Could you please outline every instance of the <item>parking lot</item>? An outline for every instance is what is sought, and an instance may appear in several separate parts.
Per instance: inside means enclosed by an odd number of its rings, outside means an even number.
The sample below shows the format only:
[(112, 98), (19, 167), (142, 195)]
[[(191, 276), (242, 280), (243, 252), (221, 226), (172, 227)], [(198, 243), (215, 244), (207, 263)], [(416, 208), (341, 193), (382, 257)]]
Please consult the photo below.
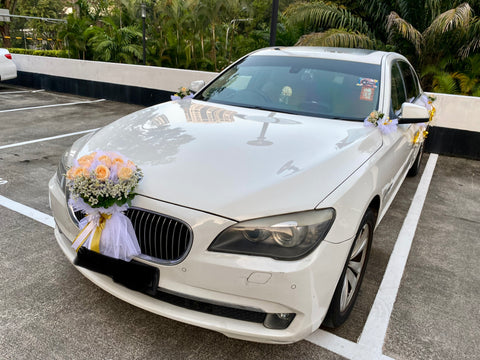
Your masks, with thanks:
[(53, 233), (54, 224), (49, 206), (47, 184), (54, 173), (62, 152), (84, 133), (100, 127), (141, 108), (140, 106), (75, 96), (0, 84), (0, 276), (2, 287), (0, 299), (0, 359), (336, 359), (475, 359), (480, 352), (480, 312), (477, 302), (480, 291), (480, 254), (478, 242), (480, 231), (480, 161), (425, 154), (422, 171), (416, 178), (407, 178), (382, 222), (376, 231), (370, 261), (357, 303), (348, 321), (337, 330), (320, 329), (306, 340), (291, 345), (266, 345), (230, 339), (218, 333), (173, 321), (131, 306), (98, 288), (82, 276), (68, 261), (56, 243)]

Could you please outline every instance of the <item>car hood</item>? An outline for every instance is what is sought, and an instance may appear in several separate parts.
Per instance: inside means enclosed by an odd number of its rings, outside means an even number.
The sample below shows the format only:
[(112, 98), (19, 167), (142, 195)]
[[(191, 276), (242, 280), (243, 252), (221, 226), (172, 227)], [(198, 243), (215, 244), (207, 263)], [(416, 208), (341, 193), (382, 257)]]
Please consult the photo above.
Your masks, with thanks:
[(156, 199), (211, 213), (235, 220), (239, 220), (312, 209), (366, 161), (382, 144), (381, 135), (357, 122), (317, 118), (222, 105), (193, 100), (184, 100), (157, 105), (131, 114), (103, 128), (93, 135), (83, 148), (79, 155), (98, 150), (117, 151), (133, 160), (144, 171), (144, 178), (135, 192)]

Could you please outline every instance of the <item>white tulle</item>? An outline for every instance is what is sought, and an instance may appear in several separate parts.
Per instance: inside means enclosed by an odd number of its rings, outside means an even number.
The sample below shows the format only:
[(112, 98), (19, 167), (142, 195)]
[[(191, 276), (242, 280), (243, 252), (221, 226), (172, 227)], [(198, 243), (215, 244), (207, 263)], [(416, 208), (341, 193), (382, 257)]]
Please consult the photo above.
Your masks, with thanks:
[[(71, 200), (69, 202), (76, 211), (80, 210), (88, 215), (80, 221), (79, 226), (81, 230), (93, 223), (94, 227), (90, 225), (94, 230), (98, 225), (102, 214), (106, 214), (111, 215), (111, 218), (106, 220), (105, 225), (100, 238), (100, 253), (104, 255), (126, 261), (130, 261), (134, 257), (140, 254), (141, 252), (131, 221), (123, 212), (128, 209), (128, 205), (119, 206), (115, 205), (108, 208), (92, 208), (81, 199)], [(95, 231), (91, 231), (83, 246), (91, 250), (91, 242)]]

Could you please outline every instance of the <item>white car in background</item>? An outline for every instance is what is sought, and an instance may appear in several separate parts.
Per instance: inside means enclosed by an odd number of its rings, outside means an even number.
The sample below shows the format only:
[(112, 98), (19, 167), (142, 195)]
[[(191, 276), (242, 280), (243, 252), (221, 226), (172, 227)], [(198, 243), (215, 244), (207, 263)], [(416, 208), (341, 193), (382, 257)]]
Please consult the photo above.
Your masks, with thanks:
[[(234, 338), (273, 343), (289, 343), (305, 338), (323, 323), (333, 327), (341, 325), (351, 312), (365, 272), (375, 228), (380, 222), (407, 174), (415, 175), (419, 168), (423, 145), (423, 131), (429, 116), (417, 76), (405, 57), (395, 53), (339, 48), (283, 47), (260, 50), (246, 56), (229, 67), (191, 99), (168, 102), (136, 112), (76, 141), (62, 158), (57, 173), (49, 183), (51, 205), (56, 223), (55, 238), (71, 262), (76, 256), (71, 244), (79, 231), (78, 224), (82, 215), (69, 208), (64, 175), (75, 159), (100, 149), (121, 152), (142, 168), (144, 176), (127, 216), (132, 220), (142, 252), (134, 261), (159, 270), (159, 278), (137, 279), (150, 287), (123, 286), (122, 275), (110, 269), (76, 267), (86, 277), (105, 290), (129, 303), (163, 316), (223, 333)], [(375, 109), (400, 123), (388, 133), (363, 121)]]
[(15, 64), (12, 59), (12, 57), (8, 50), (3, 48), (0, 48), (0, 81), (3, 81), (13, 79), (17, 77), (17, 69)]

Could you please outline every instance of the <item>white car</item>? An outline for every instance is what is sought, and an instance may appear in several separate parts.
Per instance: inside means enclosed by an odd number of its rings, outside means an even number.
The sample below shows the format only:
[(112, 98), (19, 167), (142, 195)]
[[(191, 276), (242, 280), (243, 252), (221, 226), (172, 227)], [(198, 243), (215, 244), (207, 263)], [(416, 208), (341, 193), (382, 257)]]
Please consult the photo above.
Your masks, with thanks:
[(17, 77), (17, 69), (15, 64), (12, 59), (12, 57), (8, 50), (3, 48), (0, 48), (0, 81), (3, 81), (13, 79)]
[[(352, 310), (367, 264), (374, 230), (384, 215), (408, 172), (413, 175), (418, 171), (423, 147), (423, 133), (429, 114), (417, 76), (408, 61), (398, 53), (334, 48), (291, 47), (263, 49), (243, 57), (195, 94), (194, 98), (168, 102), (138, 111), (78, 140), (63, 156), (56, 174), (49, 183), (51, 205), (56, 223), (55, 237), (71, 262), (76, 256), (71, 244), (79, 231), (78, 222), (82, 215), (69, 208), (64, 175), (74, 159), (97, 150), (116, 151), (130, 158), (143, 169), (144, 177), (127, 215), (132, 221), (143, 253), (131, 262), (146, 264), (151, 269), (159, 269), (159, 278), (150, 275), (138, 278), (139, 286), (127, 284), (115, 270), (100, 266), (94, 271), (77, 266), (81, 273), (103, 289), (131, 304), (169, 318), (220, 332), (230, 337), (267, 343), (288, 343), (304, 339), (321, 325), (340, 326)], [(363, 120), (381, 112), (393, 119), (387, 131), (379, 124)]]

